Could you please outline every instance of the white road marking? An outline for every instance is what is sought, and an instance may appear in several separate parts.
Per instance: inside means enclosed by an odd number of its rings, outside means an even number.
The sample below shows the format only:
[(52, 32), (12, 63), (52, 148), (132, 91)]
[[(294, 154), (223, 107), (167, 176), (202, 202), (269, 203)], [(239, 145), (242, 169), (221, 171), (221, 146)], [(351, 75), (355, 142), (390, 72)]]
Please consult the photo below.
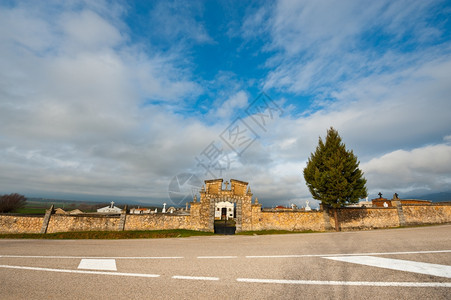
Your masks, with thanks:
[(388, 287), (451, 287), (451, 282), (440, 283), (438, 282), (376, 282), (354, 281), (327, 281), (305, 280), (291, 280), (269, 279), (240, 278), (235, 279), (239, 282), (254, 283), (263, 283), (284, 284), (307, 285), (320, 285), (351, 286), (365, 286)]
[(33, 258), (54, 259), (117, 259), (130, 259), (132, 260), (137, 259), (135, 260), (142, 259), (181, 259), (185, 258), (180, 256), (166, 257), (97, 257), (75, 256), (44, 256), (22, 255), (0, 255), (0, 259), (1, 257), (10, 258)]
[(438, 253), (451, 253), (451, 250), (434, 250), (430, 251), (417, 251), (395, 252), (385, 252), (363, 253), (359, 253), (337, 254), (321, 254), (287, 255), (262, 255), (244, 256), (247, 258), (293, 258), (316, 257), (322, 257), (331, 256), (335, 257), (346, 256), (356, 256), (373, 255), (371, 256), (378, 255), (392, 255), (415, 254), (426, 254), (431, 253), (429, 254)]
[(151, 274), (129, 273), (112, 272), (92, 271), (76, 270), (58, 269), (47, 268), (33, 267), (17, 266), (5, 265), (0, 265), (0, 268), (17, 269), (29, 270), (44, 271), (51, 272), (70, 273), (85, 274), (106, 275), (119, 276), (138, 277), (142, 277), (153, 278), (161, 276), (159, 275), (155, 274)]
[(79, 264), (78, 269), (98, 270), (111, 271), (117, 271), (115, 259), (82, 259)]
[(230, 259), (237, 258), (237, 256), (199, 256), (196, 258), (201, 259)]
[(404, 260), (377, 257), (367, 256), (353, 256), (351, 257), (324, 257), (324, 258), (332, 260), (364, 265), (394, 270), (404, 271), (408, 272), (431, 275), (436, 276), (442, 277), (451, 278), (451, 266), (436, 264)]
[[(373, 256), (378, 255), (392, 255), (415, 254), (422, 254), (447, 253), (451, 253), (451, 250), (432, 250), (430, 251), (416, 251), (394, 252), (381, 252), (365, 253), (325, 254), (298, 254), (290, 255), (256, 255), (244, 256), (247, 258), (293, 258), (316, 257), (327, 257), (332, 256), (336, 257), (345, 256), (360, 256), (369, 255)], [(122, 259), (138, 260), (141, 259), (183, 259), (186, 257), (178, 256), (168, 256), (140, 257), (100, 257), (78, 256), (49, 256), (27, 255), (0, 255), (0, 258), (32, 258), (55, 259), (117, 259), (115, 260)]]
[[(293, 258), (310, 257), (315, 257), (320, 255), (261, 255), (259, 256), (244, 256), (247, 258)], [(324, 256), (323, 254), (321, 257)]]
[(212, 281), (216, 281), (220, 279), (217, 277), (211, 277), (193, 276), (184, 276), (176, 275), (171, 277), (174, 279), (178, 279), (195, 280), (199, 280)]
[[(236, 278), (236, 282), (257, 283), (288, 284), (305, 285), (329, 285), (362, 286), (389, 287), (451, 287), (451, 282), (446, 282), (442, 283), (438, 282), (375, 282), (353, 281), (326, 281), (304, 280), (290, 280), (268, 279), (240, 278)], [(58, 269), (34, 267), (4, 265), (0, 265), (0, 268), (15, 269), (40, 271), (81, 274), (102, 275), (119, 276), (134, 277), (155, 278), (160, 277), (160, 275), (154, 274), (130, 273), (110, 272), (94, 271), (76, 270)], [(220, 279), (216, 277), (184, 276), (177, 275), (172, 277), (172, 279), (200, 280), (209, 281), (217, 281)]]

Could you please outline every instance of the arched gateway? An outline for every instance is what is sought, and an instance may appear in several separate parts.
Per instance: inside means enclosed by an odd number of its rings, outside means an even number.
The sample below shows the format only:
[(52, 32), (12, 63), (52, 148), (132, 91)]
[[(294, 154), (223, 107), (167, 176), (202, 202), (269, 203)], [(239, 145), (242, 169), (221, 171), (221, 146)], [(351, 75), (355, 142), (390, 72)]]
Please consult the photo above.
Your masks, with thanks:
[[(208, 231), (214, 231), (215, 203), (226, 201), (235, 203), (236, 207), (236, 213), (235, 217), (236, 225), (236, 232), (252, 230), (252, 194), (247, 182), (245, 182), (233, 179), (230, 180), (230, 188), (229, 190), (227, 181), (224, 188), (223, 185), (223, 179), (215, 179), (213, 180), (205, 180), (205, 185), (200, 192), (200, 203), (191, 204), (196, 206), (199, 205), (199, 211), (200, 227), (204, 228)], [(260, 206), (257, 202), (254, 206)]]

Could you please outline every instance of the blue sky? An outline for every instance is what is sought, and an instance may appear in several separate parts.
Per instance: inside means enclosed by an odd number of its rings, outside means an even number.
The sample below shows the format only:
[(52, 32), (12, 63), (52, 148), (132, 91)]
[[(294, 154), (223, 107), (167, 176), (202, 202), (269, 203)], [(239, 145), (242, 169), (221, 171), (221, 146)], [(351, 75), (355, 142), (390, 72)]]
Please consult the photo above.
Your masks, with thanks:
[[(169, 202), (170, 182), (180, 174), (194, 174), (200, 180), (222, 177), (226, 180), (233, 178), (249, 182), (255, 195), (266, 206), (295, 203), (301, 207), (310, 196), (302, 175), (302, 169), (321, 136), (332, 126), (338, 130), (347, 146), (359, 157), (371, 198), (380, 191), (387, 197), (396, 192), (402, 196), (451, 190), (451, 29), (451, 3), (446, 1), (59, 1), (0, 1), (0, 193), (20, 192), (28, 196), (57, 197), (69, 199), (131, 199), (145, 203)], [(262, 127), (258, 125), (257, 104), (270, 103), (274, 113)], [(232, 140), (232, 131), (240, 128), (247, 132), (239, 142)], [(185, 185), (180, 194), (190, 194), (194, 187)]]

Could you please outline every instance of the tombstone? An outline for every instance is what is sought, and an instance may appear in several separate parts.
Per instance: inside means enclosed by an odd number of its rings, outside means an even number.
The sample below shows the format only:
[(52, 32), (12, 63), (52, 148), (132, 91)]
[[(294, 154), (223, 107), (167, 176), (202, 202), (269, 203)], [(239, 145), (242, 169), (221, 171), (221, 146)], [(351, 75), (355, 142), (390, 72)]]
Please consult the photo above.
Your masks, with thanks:
[(164, 203), (163, 202), (163, 206), (162, 213), (166, 213), (166, 205), (168, 204)]
[(158, 212), (157, 209), (156, 207), (154, 213), (157, 213)]
[(388, 203), (386, 202), (384, 202), (383, 205), (386, 209), (388, 207)]

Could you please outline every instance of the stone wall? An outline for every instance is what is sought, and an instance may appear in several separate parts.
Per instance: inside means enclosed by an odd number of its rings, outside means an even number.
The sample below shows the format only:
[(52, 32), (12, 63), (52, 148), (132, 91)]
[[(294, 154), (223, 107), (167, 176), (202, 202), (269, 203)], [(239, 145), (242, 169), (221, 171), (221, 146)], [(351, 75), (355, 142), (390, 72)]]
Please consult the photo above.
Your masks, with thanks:
[[(337, 211), (338, 215), (339, 225), (341, 230), (346, 230), (367, 229), (380, 228), (395, 227), (399, 226), (399, 222), (398, 211), (394, 206), (389, 208), (344, 208)], [(330, 213), (330, 225), (335, 229), (335, 223), (334, 214), (332, 210)]]
[(300, 231), (308, 230), (319, 231), (325, 231), (325, 226), (323, 220), (323, 212), (299, 212), (293, 211), (291, 212), (259, 212), (261, 213), (256, 212), (253, 216), (252, 230), (277, 230)]
[(0, 233), (39, 233), (43, 222), (43, 216), (20, 216), (4, 215), (0, 215)]
[(125, 230), (153, 230), (176, 229), (190, 229), (197, 230), (194, 226), (191, 225), (191, 216), (188, 215), (186, 216), (167, 214), (151, 214), (147, 215), (127, 215), (125, 226)]
[[(280, 212), (269, 212), (261, 211), (261, 206), (253, 204), (252, 207), (252, 225), (250, 230), (269, 230), (273, 229), (278, 230), (301, 231), (305, 230), (322, 231), (327, 230), (328, 224), (324, 223), (328, 220), (330, 228), (335, 228), (335, 218), (333, 210), (329, 211), (329, 218), (324, 218), (325, 211), (317, 212), (313, 211), (309, 212), (286, 211)], [(395, 227), (400, 226), (400, 218), (398, 209), (396, 207), (380, 208), (372, 208), (357, 207), (353, 208), (344, 208), (337, 210), (340, 230), (360, 230)], [(434, 205), (426, 204), (428, 205), (410, 205), (402, 206), (404, 217), (407, 225), (424, 224), (430, 224), (451, 223), (451, 205), (442, 205), (438, 204)]]
[(435, 224), (446, 223), (451, 222), (451, 205), (442, 205), (439, 204), (435, 205), (410, 205), (402, 206), (403, 211), (405, 219), (407, 225), (426, 224)]
[(118, 228), (120, 218), (111, 216), (84, 216), (66, 215), (52, 214), (47, 229), (47, 233), (62, 232), (85, 231), (116, 231)]
[[(335, 227), (334, 212), (330, 211), (330, 218), (326, 218), (326, 213), (322, 211), (314, 211), (308, 212), (298, 211), (270, 212), (262, 211), (260, 203), (252, 204), (248, 202), (250, 206), (244, 208), (251, 213), (243, 214), (243, 231), (258, 230), (280, 230), (301, 231), (305, 230), (322, 231)], [(211, 218), (205, 216), (201, 203), (192, 201), (190, 215), (157, 214), (135, 215), (126, 215), (124, 230), (151, 230), (174, 229), (185, 229), (209, 231), (212, 224), (205, 223)], [(400, 211), (395, 207), (389, 208), (345, 208), (337, 210), (341, 230), (352, 230), (395, 227), (400, 226)], [(47, 229), (48, 233), (57, 232), (80, 231), (112, 231), (121, 230), (119, 224), (120, 220), (119, 216), (84, 216), (51, 214)], [(432, 204), (434, 205), (408, 205), (402, 206), (402, 212), (406, 225), (451, 223), (451, 205)], [(0, 215), (0, 233), (39, 233), (44, 220), (44, 216), (30, 216)]]

